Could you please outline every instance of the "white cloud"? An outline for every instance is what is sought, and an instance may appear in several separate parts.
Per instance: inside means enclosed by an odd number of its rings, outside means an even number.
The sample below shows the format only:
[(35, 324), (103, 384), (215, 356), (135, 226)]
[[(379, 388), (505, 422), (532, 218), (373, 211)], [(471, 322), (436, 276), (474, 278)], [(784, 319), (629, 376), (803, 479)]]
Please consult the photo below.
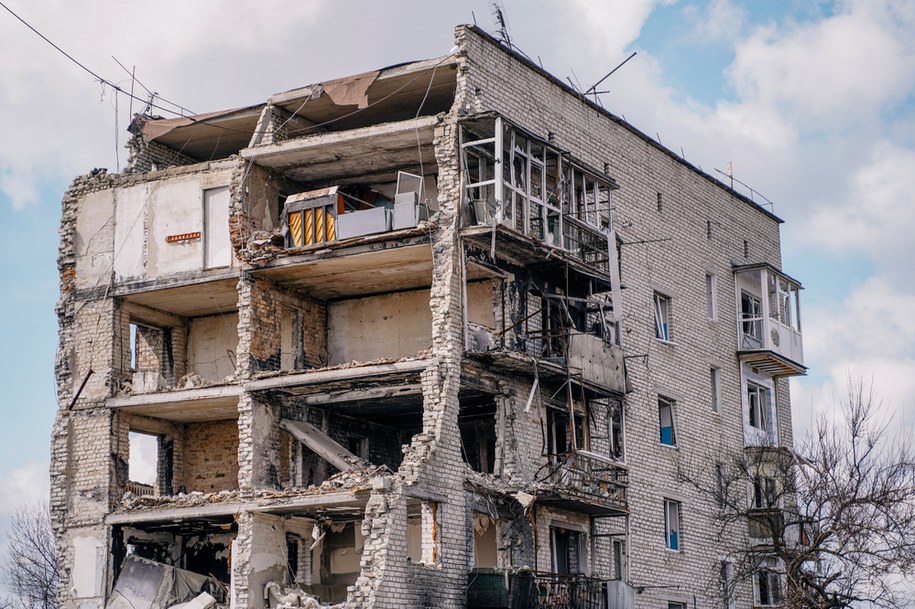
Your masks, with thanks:
[(690, 21), (691, 29), (690, 43), (704, 45), (720, 42), (732, 42), (738, 39), (744, 28), (747, 18), (746, 10), (730, 0), (710, 0), (702, 11), (692, 7), (684, 8), (684, 13)]
[(836, 121), (867, 120), (892, 103), (902, 100), (913, 88), (915, 76), (915, 50), (908, 32), (915, 26), (912, 11), (897, 11), (897, 2), (859, 2), (848, 4), (840, 13), (828, 18), (791, 26), (783, 23), (760, 28), (736, 47), (736, 58), (728, 72), (739, 96), (745, 100), (753, 100), (782, 110), (809, 127), (835, 129)]
[(49, 464), (44, 461), (34, 461), (0, 474), (0, 487), (3, 491), (0, 495), (0, 517), (8, 517), (20, 507), (38, 505), (49, 500)]
[(915, 241), (911, 238), (915, 226), (915, 190), (912, 185), (912, 178), (915, 174), (915, 151), (886, 142), (878, 142), (866, 163), (851, 176), (847, 198), (822, 207), (808, 220), (808, 234), (817, 242), (835, 250), (853, 250), (866, 254), (886, 268), (901, 271), (904, 277), (913, 278), (911, 260), (915, 252)]
[(612, 0), (600, 2), (593, 2), (589, 0), (572, 0), (570, 6), (573, 10), (571, 14), (572, 20), (579, 24), (584, 23), (594, 34), (587, 36), (587, 43), (592, 53), (612, 58), (620, 54), (639, 37), (646, 20), (657, 6), (673, 4), (676, 0)]

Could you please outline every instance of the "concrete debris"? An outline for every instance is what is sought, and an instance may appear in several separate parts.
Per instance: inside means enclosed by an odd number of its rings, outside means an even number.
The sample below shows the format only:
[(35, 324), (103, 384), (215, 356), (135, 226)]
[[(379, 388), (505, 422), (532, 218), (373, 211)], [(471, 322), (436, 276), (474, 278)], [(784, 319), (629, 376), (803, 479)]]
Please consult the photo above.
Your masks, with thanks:
[(296, 587), (286, 587), (277, 582), (269, 582), (265, 585), (264, 592), (264, 600), (268, 602), (269, 609), (342, 609), (346, 603), (332, 604), (325, 604), (321, 602), (319, 598), (304, 591)]

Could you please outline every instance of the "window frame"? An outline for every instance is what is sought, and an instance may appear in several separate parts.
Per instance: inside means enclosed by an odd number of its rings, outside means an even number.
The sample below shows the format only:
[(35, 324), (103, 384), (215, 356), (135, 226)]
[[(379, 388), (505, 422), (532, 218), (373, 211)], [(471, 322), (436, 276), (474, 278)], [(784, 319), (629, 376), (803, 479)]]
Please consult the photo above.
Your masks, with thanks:
[(721, 369), (716, 366), (710, 366), (710, 380), (711, 402), (711, 409), (713, 413), (720, 414), (721, 410)]
[(665, 542), (665, 547), (668, 551), (682, 553), (682, 503), (676, 499), (664, 498), (663, 502), (664, 516)]
[(653, 316), (655, 328), (655, 339), (665, 343), (672, 343), (671, 320), (672, 298), (658, 291), (654, 291), (652, 300)]
[(770, 436), (772, 431), (771, 411), (771, 389), (748, 379), (746, 391), (748, 424), (753, 428)]
[(755, 605), (759, 607), (777, 607), (782, 605), (784, 601), (784, 589), (781, 574), (777, 570), (776, 560), (772, 558), (761, 559), (753, 575), (752, 580), (754, 599)]
[[(675, 410), (676, 400), (662, 395), (658, 395), (659, 429), (659, 441), (661, 445), (676, 448), (678, 447), (677, 426)], [(666, 406), (669, 413), (670, 425), (669, 424), (670, 434), (670, 441), (665, 443), (664, 429), (668, 428), (663, 425), (663, 411)]]
[(717, 287), (717, 277), (715, 274), (707, 272), (705, 276), (706, 278), (706, 282), (707, 316), (709, 321), (718, 321), (718, 310)]

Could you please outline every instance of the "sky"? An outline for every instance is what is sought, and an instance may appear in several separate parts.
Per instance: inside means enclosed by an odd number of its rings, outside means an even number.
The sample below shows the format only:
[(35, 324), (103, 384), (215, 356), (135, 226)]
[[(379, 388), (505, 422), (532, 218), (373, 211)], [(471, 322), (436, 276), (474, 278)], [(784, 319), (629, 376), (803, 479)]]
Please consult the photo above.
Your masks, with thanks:
[[(772, 210), (783, 219), (783, 270), (803, 282), (802, 318), (808, 376), (791, 380), (797, 438), (819, 417), (833, 414), (849, 377), (872, 380), (894, 434), (911, 434), (915, 414), (915, 86), (915, 4), (908, 0), (783, 0), (776, 2), (725, 0), (503, 0), (511, 42), (560, 78), (571, 77), (586, 89), (633, 52), (638, 54), (602, 85), (601, 104), (712, 174), (731, 163), (735, 177), (772, 202)], [(160, 0), (154, 7), (134, 1), (0, 0), (85, 67), (128, 90), (135, 69), (137, 95), (146, 98), (146, 88), (197, 113), (263, 102), (272, 93), (406, 61), (444, 55), (452, 48), (454, 25), (475, 22), (486, 31), (496, 30), (490, 2), (263, 0), (255, 4), (238, 0)], [(16, 506), (46, 499), (50, 433), (55, 411), (54, 362), (57, 334), (54, 306), (59, 291), (56, 261), (61, 197), (73, 177), (103, 166), (113, 173), (125, 165), (126, 124), (142, 105), (96, 80), (0, 7), (0, 254), (8, 263), (0, 280), (0, 540), (7, 517)]]

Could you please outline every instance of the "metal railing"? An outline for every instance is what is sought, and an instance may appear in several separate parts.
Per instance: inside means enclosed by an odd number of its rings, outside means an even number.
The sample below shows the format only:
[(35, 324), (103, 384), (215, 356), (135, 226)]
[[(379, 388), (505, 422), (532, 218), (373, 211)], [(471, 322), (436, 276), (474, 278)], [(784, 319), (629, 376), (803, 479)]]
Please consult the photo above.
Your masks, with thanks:
[(155, 496), (156, 494), (155, 488), (153, 485), (132, 481), (127, 481), (125, 485), (125, 490), (137, 496)]
[(557, 455), (549, 455), (551, 464), (547, 474), (541, 481), (550, 483), (570, 495), (589, 501), (594, 501), (623, 510), (628, 510), (627, 488), (628, 484), (628, 470), (624, 467), (608, 458), (581, 449)]
[(537, 605), (538, 609), (607, 609), (606, 591), (605, 581), (580, 574), (563, 574), (536, 572), (534, 577)]

